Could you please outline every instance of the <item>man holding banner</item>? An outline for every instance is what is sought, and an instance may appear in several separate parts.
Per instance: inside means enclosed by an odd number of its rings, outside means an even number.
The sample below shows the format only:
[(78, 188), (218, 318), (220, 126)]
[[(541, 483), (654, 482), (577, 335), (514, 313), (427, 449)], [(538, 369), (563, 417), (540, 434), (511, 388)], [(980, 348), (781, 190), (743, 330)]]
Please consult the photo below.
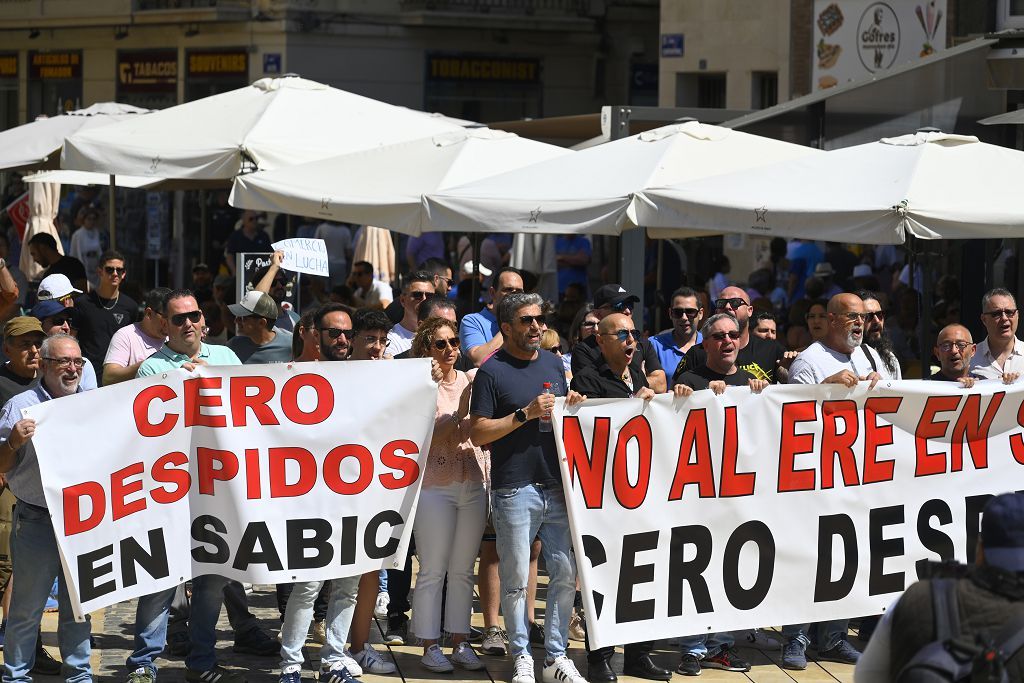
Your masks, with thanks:
[[(7, 623), (4, 653), (4, 681), (31, 681), (30, 672), (35, 662), (37, 635), (45, 603), (56, 578), (62, 575), (59, 552), (39, 473), (39, 466), (31, 439), (35, 432), (35, 420), (22, 417), (22, 409), (82, 391), (80, 384), (84, 362), (78, 342), (67, 334), (57, 334), (44, 340), (40, 349), (41, 380), (36, 386), (15, 396), (5, 404), (0, 415), (0, 472), (5, 473), (11, 490), (18, 499), (14, 514), (12, 540), (13, 569), (18, 578), (17, 590), (13, 592)], [(62, 578), (58, 592), (59, 618), (58, 633), (66, 680), (72, 683), (91, 681), (90, 646), (91, 622), (87, 614), (81, 623), (74, 619), (66, 584)]]

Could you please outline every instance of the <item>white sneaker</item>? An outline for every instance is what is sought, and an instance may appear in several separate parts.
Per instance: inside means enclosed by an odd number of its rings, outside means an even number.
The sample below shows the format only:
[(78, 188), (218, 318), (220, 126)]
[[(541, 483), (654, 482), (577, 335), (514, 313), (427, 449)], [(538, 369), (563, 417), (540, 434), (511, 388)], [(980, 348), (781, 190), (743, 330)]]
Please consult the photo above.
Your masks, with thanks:
[(340, 664), (346, 668), (353, 677), (358, 677), (362, 675), (363, 671), (362, 669), (356, 660), (352, 655), (350, 651), (346, 650), (340, 655), (339, 660)]
[(435, 643), (429, 647), (424, 653), (420, 660), (422, 665), (428, 670), (439, 673), (449, 673), (454, 671), (454, 666)]
[(367, 643), (362, 651), (355, 655), (356, 660), (361, 666), (364, 671), (373, 674), (391, 674), (396, 672), (396, 665), (387, 661)]
[(472, 671), (482, 669), (484, 665), (468, 642), (460, 642), (454, 649), (450, 660), (464, 669)]
[(527, 654), (521, 654), (515, 657), (514, 666), (514, 671), (511, 683), (535, 683), (534, 661), (531, 655)]
[(542, 679), (544, 683), (587, 683), (586, 678), (581, 675), (573, 662), (566, 655), (558, 656), (552, 663), (544, 665), (543, 670)]
[[(760, 629), (752, 629), (745, 632), (745, 638), (748, 646), (765, 649), (777, 649), (781, 648), (781, 642), (764, 631)], [(736, 640), (740, 640), (738, 637)]]
[(388, 592), (382, 591), (377, 594), (374, 610), (374, 616), (378, 619), (386, 619), (388, 616), (388, 610), (390, 602), (390, 598)]

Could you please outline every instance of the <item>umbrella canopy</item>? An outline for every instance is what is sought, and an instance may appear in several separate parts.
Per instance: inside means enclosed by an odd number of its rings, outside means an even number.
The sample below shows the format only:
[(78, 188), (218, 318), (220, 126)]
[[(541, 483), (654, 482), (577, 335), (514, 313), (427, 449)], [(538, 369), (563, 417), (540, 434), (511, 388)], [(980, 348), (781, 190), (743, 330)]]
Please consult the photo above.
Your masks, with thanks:
[(86, 131), (67, 139), (62, 157), (63, 168), (129, 175), (198, 180), (228, 179), (244, 171), (275, 168), (459, 129), (455, 124), (297, 77), (263, 78), (250, 86), (179, 105), (104, 130)]
[(99, 185), (108, 186), (112, 178), (116, 186), (132, 189), (149, 187), (162, 181), (158, 178), (130, 176), (110, 176), (104, 174), (80, 171), (60, 170), (52, 170), (50, 171), (43, 171), (24, 176), (24, 181), (28, 183), (55, 183), (65, 185), (83, 186), (88, 185)]
[(65, 138), (79, 131), (95, 129), (149, 113), (149, 110), (114, 102), (105, 102), (50, 118), (40, 118), (35, 121), (0, 132), (0, 169), (10, 169), (57, 168), (61, 149)]
[(452, 187), (536, 162), (572, 154), (570, 150), (521, 138), (513, 134), (483, 128), (461, 130), (334, 157), (295, 166), (236, 176), (230, 202), (233, 206), (254, 210), (273, 211), (384, 227), (413, 235), (420, 234), (423, 216), (421, 196), (426, 193)]
[(1024, 172), (1024, 152), (980, 142), (975, 137), (935, 133), (916, 133), (697, 181), (647, 191), (637, 205), (637, 217), (653, 236), (675, 236), (678, 228), (724, 233), (731, 232), (875, 244), (903, 243), (907, 234), (926, 239), (959, 239), (1018, 236), (1024, 225), (1024, 197), (1018, 187)]
[(817, 154), (818, 150), (692, 121), (670, 125), (501, 174), (456, 188), (427, 194), (423, 199), (428, 213), (423, 230), (617, 234), (635, 225), (630, 208), (635, 194), (642, 189), (712, 175), (784, 159)]

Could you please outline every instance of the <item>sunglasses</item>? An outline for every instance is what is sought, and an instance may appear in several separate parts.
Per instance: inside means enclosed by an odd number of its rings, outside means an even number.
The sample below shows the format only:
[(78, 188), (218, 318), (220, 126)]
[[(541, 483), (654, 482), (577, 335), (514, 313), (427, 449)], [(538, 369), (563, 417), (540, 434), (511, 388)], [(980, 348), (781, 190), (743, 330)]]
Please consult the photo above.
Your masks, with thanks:
[(182, 326), (187, 319), (191, 323), (195, 324), (199, 322), (202, 317), (202, 312), (198, 310), (176, 314), (169, 317), (169, 321), (173, 326), (178, 327)]
[(351, 340), (354, 336), (354, 332), (352, 329), (330, 328), (320, 328), (320, 332), (325, 333), (333, 340), (338, 339), (343, 333), (347, 340)]
[(415, 300), (424, 300), (433, 294), (425, 291), (412, 291), (406, 295)]
[(532, 316), (528, 315), (524, 315), (519, 317), (518, 319), (521, 324), (529, 326), (536, 322), (539, 326), (544, 324), (544, 317), (541, 315)]
[(743, 298), (737, 297), (732, 298), (723, 298), (714, 300), (716, 309), (723, 309), (728, 306), (735, 310), (743, 306), (750, 305)]
[(50, 324), (57, 326), (61, 326), (65, 324), (72, 324), (72, 320), (71, 316), (66, 315), (62, 316), (57, 316), (49, 318)]
[(869, 312), (865, 314), (867, 320), (874, 319), (880, 321), (884, 321), (886, 316), (886, 312), (880, 310), (880, 311)]
[(626, 310), (631, 310), (631, 302), (627, 300), (612, 304), (606, 304), (599, 307), (603, 309), (607, 308), (615, 312), (622, 312)]
[(632, 330), (621, 330), (611, 333), (605, 333), (604, 336), (615, 336), (620, 342), (624, 343), (631, 338), (635, 341), (640, 341), (640, 332), (634, 329)]
[(694, 308), (673, 307), (670, 311), (671, 317), (678, 319), (685, 317), (692, 319), (698, 315), (700, 309)]
[(104, 272), (108, 275), (114, 275), (115, 273), (120, 276), (123, 276), (126, 272), (126, 267), (120, 267), (104, 266)]
[(454, 280), (451, 278), (444, 277), (439, 275), (435, 275), (435, 279), (440, 282), (444, 282), (446, 287), (451, 288), (453, 284)]
[(452, 349), (458, 350), (460, 347), (460, 339), (456, 337), (449, 339), (442, 339), (434, 340), (433, 345), (437, 350), (442, 351), (450, 347)]
[(721, 331), (719, 332), (712, 333), (708, 336), (712, 339), (719, 342), (724, 341), (727, 337), (732, 340), (738, 340), (741, 335), (739, 331)]

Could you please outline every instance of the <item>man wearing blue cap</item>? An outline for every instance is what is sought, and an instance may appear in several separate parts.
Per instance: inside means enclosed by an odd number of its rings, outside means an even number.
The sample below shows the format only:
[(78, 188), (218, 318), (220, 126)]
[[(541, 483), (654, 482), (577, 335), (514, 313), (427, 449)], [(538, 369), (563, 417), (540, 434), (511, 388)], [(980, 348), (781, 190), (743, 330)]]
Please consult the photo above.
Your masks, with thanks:
[[(59, 334), (66, 334), (77, 338), (77, 328), (75, 324), (74, 309), (73, 305), (67, 308), (59, 299), (41, 300), (31, 309), (31, 316), (39, 319), (43, 332), (47, 337)], [(83, 368), (80, 383), (83, 390), (89, 390), (96, 389), (98, 385), (95, 368), (88, 358), (84, 358), (85, 364)]]

